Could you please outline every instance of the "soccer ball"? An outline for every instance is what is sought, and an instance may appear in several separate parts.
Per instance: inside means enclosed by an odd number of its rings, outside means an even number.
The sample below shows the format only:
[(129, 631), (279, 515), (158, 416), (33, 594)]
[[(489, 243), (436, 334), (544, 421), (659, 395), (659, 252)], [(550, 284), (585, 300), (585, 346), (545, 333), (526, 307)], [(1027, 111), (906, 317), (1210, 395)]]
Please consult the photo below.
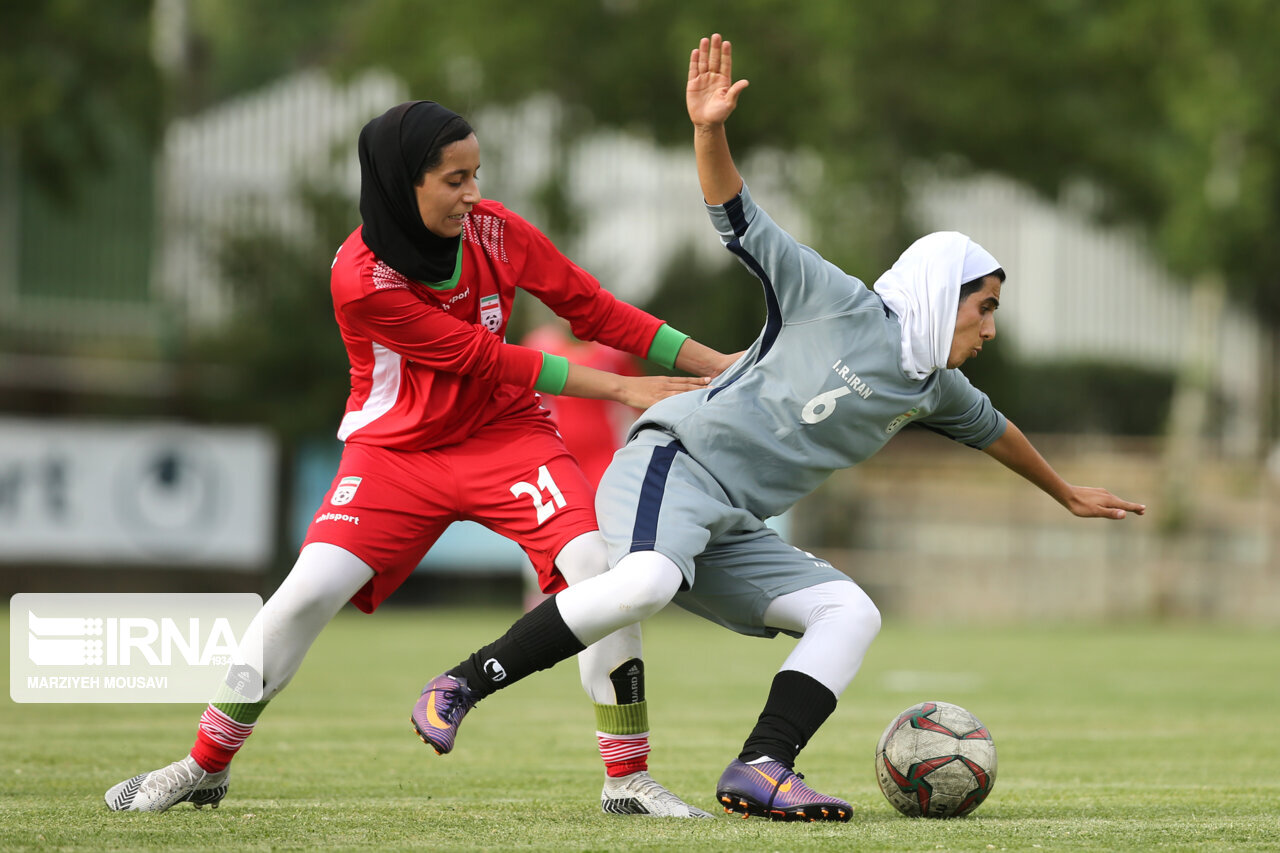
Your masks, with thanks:
[(896, 809), (909, 817), (948, 818), (964, 816), (977, 808), (989, 794), (995, 782), (997, 765), (995, 748), (988, 729), (966, 709), (946, 702), (930, 701), (907, 708), (892, 721), (879, 739), (876, 752), (876, 772), (881, 791)]

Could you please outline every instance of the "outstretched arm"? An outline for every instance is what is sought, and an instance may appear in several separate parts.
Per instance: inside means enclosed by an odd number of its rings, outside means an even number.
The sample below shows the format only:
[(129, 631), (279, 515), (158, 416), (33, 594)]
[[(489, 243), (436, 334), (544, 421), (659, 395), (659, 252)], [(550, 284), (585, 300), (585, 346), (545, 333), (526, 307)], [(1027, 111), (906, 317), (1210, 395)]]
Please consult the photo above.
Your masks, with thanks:
[(706, 377), (623, 376), (570, 362), (561, 395), (615, 401), (642, 410), (669, 396), (707, 386), (709, 381)]
[(725, 204), (740, 192), (743, 182), (731, 156), (724, 125), (726, 120), (736, 107), (739, 94), (748, 84), (747, 80), (732, 81), (731, 44), (717, 33), (709, 38), (703, 38), (691, 55), (686, 97), (688, 112), (694, 127), (694, 144), (699, 180), (705, 201), (711, 205)]
[(1145, 513), (1145, 505), (1123, 500), (1102, 488), (1077, 486), (1067, 483), (1040, 454), (1016, 425), (1009, 421), (1003, 436), (985, 448), (984, 452), (1033, 483), (1077, 516), (1123, 519), (1129, 511), (1141, 515)]

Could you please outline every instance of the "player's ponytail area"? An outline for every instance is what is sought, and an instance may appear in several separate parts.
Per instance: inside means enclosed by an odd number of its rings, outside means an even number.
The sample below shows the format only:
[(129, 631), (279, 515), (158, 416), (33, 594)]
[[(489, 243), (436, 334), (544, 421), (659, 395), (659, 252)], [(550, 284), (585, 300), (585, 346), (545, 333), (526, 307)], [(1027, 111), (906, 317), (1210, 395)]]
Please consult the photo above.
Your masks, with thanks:
[[(233, 762), (230, 792), (217, 811), (180, 805), (163, 814), (114, 813), (104, 808), (100, 793), (131, 769), (161, 766), (190, 745), (192, 707), (183, 705), (39, 705), (4, 702), (0, 715), (0, 848), (264, 850), (268, 849), (579, 850), (1011, 850), (1274, 849), (1280, 830), (1280, 718), (1275, 714), (1280, 648), (1275, 632), (1219, 626), (1152, 625), (950, 628), (886, 620), (857, 677), (796, 764), (809, 783), (855, 806), (849, 823), (781, 823), (724, 815), (714, 797), (717, 778), (754, 722), (769, 682), (760, 675), (781, 664), (795, 640), (745, 638), (670, 607), (644, 625), (653, 750), (649, 765), (664, 784), (717, 819), (694, 821), (609, 816), (599, 810), (599, 764), (591, 714), (572, 661), (515, 685), (468, 715), (452, 754), (437, 757), (408, 730), (405, 703), (436, 668), (504, 630), (519, 608), (512, 603), (481, 610), (384, 608), (371, 618), (346, 610), (323, 632), (292, 683), (265, 711), (257, 732)], [(991, 794), (972, 815), (954, 821), (901, 817), (879, 791), (872, 759), (883, 728), (903, 709), (928, 699), (956, 703), (987, 725), (999, 749), (999, 777)]]

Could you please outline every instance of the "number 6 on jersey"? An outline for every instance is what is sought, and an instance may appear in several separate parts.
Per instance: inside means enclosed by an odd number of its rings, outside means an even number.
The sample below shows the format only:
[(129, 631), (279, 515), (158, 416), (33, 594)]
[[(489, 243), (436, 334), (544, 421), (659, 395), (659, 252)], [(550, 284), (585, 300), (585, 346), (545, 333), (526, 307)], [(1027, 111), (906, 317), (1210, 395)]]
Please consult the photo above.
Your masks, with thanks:
[[(554, 481), (547, 467), (544, 465), (539, 467), (539, 474), (536, 486), (527, 482), (518, 482), (510, 487), (510, 492), (516, 497), (527, 495), (532, 499), (539, 526), (555, 513), (556, 509), (566, 507), (566, 502), (560, 490)], [(544, 503), (543, 491), (550, 496)]]
[(824, 420), (834, 412), (837, 399), (854, 392), (848, 387), (841, 387), (816, 396), (807, 403), (803, 409), (801, 416), (803, 421), (808, 424), (815, 424)]

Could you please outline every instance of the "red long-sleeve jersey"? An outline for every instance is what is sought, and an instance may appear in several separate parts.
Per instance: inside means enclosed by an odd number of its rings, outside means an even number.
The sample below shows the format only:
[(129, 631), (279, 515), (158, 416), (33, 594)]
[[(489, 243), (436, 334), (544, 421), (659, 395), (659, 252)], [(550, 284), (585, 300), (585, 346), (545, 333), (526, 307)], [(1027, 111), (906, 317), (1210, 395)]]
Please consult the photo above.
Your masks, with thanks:
[(334, 259), (330, 281), (335, 314), (350, 361), (351, 391), (337, 437), (344, 441), (405, 450), (419, 450), (459, 443), (481, 426), (499, 419), (539, 410), (534, 385), (544, 362), (541, 352), (505, 343), (504, 337), (516, 286), (533, 295), (570, 323), (577, 338), (597, 341), (644, 358), (662, 322), (651, 315), (616, 299), (589, 274), (564, 257), (539, 230), (495, 201), (479, 202), (465, 218), (456, 281), (434, 286), (409, 280), (379, 260), (363, 242), (359, 228), (347, 238)]

